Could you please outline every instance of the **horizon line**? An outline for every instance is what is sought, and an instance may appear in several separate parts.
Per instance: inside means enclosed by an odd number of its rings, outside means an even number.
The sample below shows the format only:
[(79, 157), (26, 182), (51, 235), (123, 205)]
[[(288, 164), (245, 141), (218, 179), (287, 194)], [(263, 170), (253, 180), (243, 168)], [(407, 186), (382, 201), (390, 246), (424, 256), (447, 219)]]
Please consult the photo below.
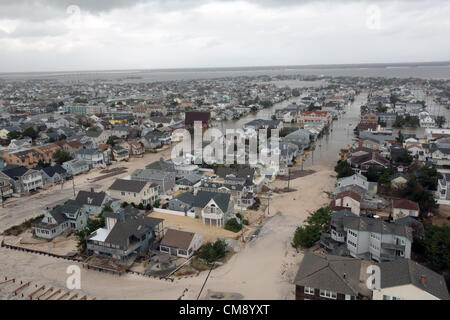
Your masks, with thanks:
[(0, 72), (0, 75), (40, 74), (49, 73), (78, 73), (113, 72), (146, 71), (193, 71), (222, 70), (245, 69), (283, 68), (302, 68), (321, 69), (354, 67), (371, 67), (373, 68), (381, 66), (412, 66), (419, 65), (442, 66), (450, 65), (450, 60), (447, 61), (424, 61), (402, 62), (393, 62), (359, 63), (325, 64), (288, 65), (271, 65), (249, 66), (218, 67), (187, 67), (177, 68), (173, 67), (165, 68), (143, 68), (137, 69), (133, 68), (125, 69), (108, 69), (64, 70), (58, 71), (54, 70), (40, 71), (22, 71)]

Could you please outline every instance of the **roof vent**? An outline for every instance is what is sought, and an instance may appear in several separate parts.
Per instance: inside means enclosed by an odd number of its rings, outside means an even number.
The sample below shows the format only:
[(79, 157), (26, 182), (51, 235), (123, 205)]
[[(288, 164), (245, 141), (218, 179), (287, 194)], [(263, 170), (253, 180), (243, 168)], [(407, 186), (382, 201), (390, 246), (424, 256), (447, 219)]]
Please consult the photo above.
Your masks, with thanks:
[(423, 274), (420, 279), (421, 284), (425, 286), (426, 284), (426, 278)]

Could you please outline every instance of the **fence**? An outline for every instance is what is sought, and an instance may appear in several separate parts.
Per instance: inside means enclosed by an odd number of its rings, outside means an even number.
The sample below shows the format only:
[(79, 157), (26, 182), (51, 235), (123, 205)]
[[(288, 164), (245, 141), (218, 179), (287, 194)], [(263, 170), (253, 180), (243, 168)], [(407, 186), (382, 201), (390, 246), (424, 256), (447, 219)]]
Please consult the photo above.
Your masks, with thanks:
[[(25, 248), (4, 243), (3, 239), (0, 244), (0, 247), (4, 247), (13, 250), (27, 252), (57, 258), (71, 261), (80, 262), (84, 261), (80, 258), (64, 256), (32, 249)], [(126, 269), (124, 272), (128, 274), (132, 274), (141, 276), (158, 280), (163, 280), (172, 282), (176, 279), (167, 277), (160, 277)], [(123, 273), (115, 270), (89, 265), (82, 263), (83, 268), (87, 267), (87, 269), (90, 269), (102, 272), (102, 271), (109, 272), (120, 275)], [(190, 276), (179, 277), (178, 279), (191, 278), (199, 275), (200, 273)]]
[(153, 208), (154, 213), (155, 212), (167, 214), (179, 216), (183, 216), (187, 216), (191, 218), (195, 218), (195, 213), (193, 212), (187, 212), (186, 215), (185, 214), (185, 212), (172, 210), (157, 208)]

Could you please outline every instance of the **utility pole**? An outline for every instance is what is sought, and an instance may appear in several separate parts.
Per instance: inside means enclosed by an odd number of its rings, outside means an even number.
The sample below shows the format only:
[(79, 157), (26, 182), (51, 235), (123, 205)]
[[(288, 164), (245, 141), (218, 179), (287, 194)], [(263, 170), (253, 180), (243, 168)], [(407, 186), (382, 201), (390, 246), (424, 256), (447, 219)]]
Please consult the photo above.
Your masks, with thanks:
[(288, 172), (288, 192), (290, 189), (290, 171), (289, 167), (287, 168)]

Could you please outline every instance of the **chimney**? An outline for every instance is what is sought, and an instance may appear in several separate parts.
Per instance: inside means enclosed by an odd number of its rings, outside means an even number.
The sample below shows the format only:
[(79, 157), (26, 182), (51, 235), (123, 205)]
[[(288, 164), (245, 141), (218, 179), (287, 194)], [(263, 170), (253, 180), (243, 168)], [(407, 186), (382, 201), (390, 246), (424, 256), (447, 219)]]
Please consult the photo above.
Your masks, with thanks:
[(425, 286), (426, 284), (426, 278), (423, 274), (420, 279), (421, 284)]
[(91, 193), (94, 193), (94, 188), (91, 188)]
[(359, 139), (359, 145), (358, 143), (359, 147), (362, 147), (363, 141), (362, 139)]

